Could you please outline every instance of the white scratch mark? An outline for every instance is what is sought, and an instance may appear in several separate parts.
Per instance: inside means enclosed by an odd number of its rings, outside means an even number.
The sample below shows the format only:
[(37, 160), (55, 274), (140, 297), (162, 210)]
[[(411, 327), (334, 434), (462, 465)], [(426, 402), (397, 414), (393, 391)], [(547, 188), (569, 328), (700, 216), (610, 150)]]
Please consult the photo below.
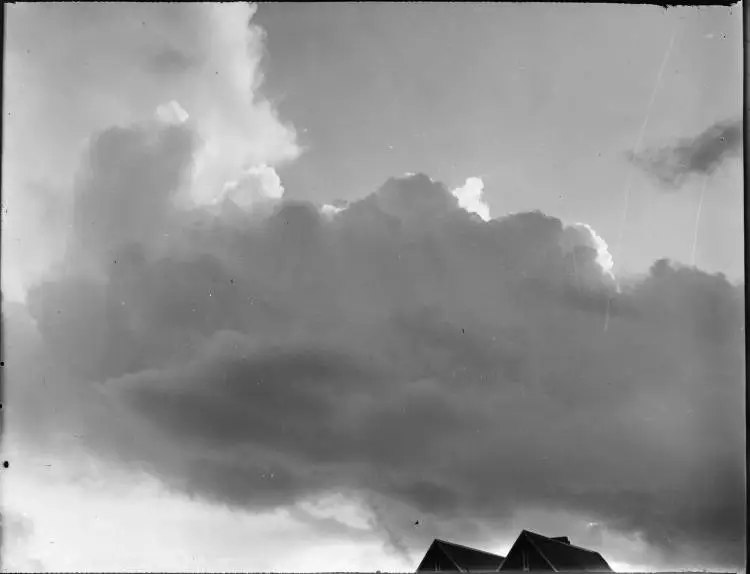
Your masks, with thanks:
[(703, 180), (699, 201), (697, 209), (694, 230), (691, 259), (691, 266), (695, 267), (696, 259), (696, 250), (700, 225), (700, 221), (706, 188), (707, 186), (708, 176), (706, 175)]
[[(650, 118), (654, 102), (659, 89), (664, 72), (673, 48), (677, 32), (677, 28), (675, 28), (671, 37), (658, 72), (656, 78), (654, 86), (643, 123), (642, 123), (636, 143), (633, 149), (633, 154), (637, 154), (640, 149)], [(630, 189), (634, 164), (631, 162), (628, 169), (624, 186), (624, 200), (623, 213), (617, 241), (614, 252), (617, 256), (614, 260), (619, 260), (621, 256), (621, 247), (628, 215), (629, 207)], [(607, 300), (605, 316), (604, 332), (608, 330), (611, 301), (611, 295)]]
[[(645, 117), (640, 129), (636, 143), (633, 149), (633, 154), (637, 154), (640, 150), (643, 138), (649, 122), (654, 102), (660, 86), (663, 74), (674, 44), (677, 29), (673, 33), (658, 72)], [(615, 252), (619, 256), (626, 223), (629, 206), (630, 188), (634, 165), (631, 161), (626, 177), (624, 188), (624, 197), (625, 195), (623, 214)]]

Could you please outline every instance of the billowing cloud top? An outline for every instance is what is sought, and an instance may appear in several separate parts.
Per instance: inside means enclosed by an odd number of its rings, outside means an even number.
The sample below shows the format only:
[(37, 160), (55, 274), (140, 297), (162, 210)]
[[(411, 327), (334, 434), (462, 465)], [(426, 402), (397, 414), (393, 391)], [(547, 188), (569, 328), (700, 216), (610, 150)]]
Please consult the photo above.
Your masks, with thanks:
[(465, 185), (453, 190), (452, 193), (458, 200), (460, 206), (470, 212), (476, 214), (485, 221), (490, 220), (490, 213), (489, 206), (482, 200), (482, 194), (484, 185), (482, 179), (475, 177), (471, 177), (466, 180)]
[(158, 119), (163, 122), (173, 124), (181, 124), (189, 119), (189, 114), (181, 107), (179, 103), (173, 100), (158, 107), (155, 114)]
[(674, 189), (680, 188), (690, 175), (710, 175), (720, 167), (725, 160), (732, 157), (739, 157), (742, 149), (742, 119), (718, 122), (694, 137), (684, 139), (673, 145), (657, 149), (650, 149), (636, 154), (630, 153), (628, 158), (667, 187)]
[(562, 243), (565, 250), (574, 255), (574, 263), (577, 262), (577, 251), (582, 248), (595, 250), (596, 254), (596, 260), (602, 272), (611, 279), (614, 279), (613, 269), (614, 262), (607, 243), (589, 224), (583, 223), (576, 223), (566, 227), (563, 234)]
[(278, 175), (274, 169), (266, 165), (248, 167), (242, 173), (239, 179), (228, 182), (224, 185), (222, 196), (229, 199), (239, 206), (250, 209), (257, 201), (279, 199), (284, 195), (284, 188)]
[[(609, 281), (606, 248), (588, 226), (570, 226), (537, 211), (484, 221), (467, 212), (447, 187), (422, 174), (393, 179), (331, 218), (309, 203), (280, 200), (248, 215), (228, 196), (211, 212), (199, 207), (176, 207), (175, 193), (188, 182), (201, 142), (188, 123), (111, 128), (94, 137), (77, 185), (73, 233), (66, 261), (28, 294), (28, 320), (23, 307), (7, 307), (6, 316), (14, 346), (9, 372), (19, 423), (30, 437), (49, 442), (61, 430), (79, 432), (86, 446), (110, 462), (145, 467), (172, 488), (211, 500), (249, 508), (282, 506), (334, 491), (399, 502), (434, 525), (421, 530), (387, 525), (388, 506), (377, 505), (384, 537), (395, 548), (415, 548), (458, 521), (500, 527), (522, 508), (542, 507), (577, 514), (619, 532), (643, 537), (662, 556), (735, 564), (743, 552), (743, 408), (743, 293), (723, 278), (658, 262), (647, 277), (619, 295)], [(41, 374), (53, 372), (56, 386), (41, 390)], [(609, 330), (602, 331), (607, 300), (611, 298)]]

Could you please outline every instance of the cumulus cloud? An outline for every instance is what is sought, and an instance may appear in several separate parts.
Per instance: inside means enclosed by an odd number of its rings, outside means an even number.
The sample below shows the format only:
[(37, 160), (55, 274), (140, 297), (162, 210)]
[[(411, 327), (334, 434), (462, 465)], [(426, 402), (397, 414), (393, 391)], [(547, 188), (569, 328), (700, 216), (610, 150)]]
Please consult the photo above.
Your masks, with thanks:
[[(29, 293), (28, 304), (10, 307), (8, 373), (21, 413), (15, 421), (33, 440), (50, 442), (63, 430), (81, 433), (83, 444), (109, 463), (147, 468), (171, 488), (207, 500), (250, 509), (274, 508), (341, 491), (363, 501), (392, 551), (403, 555), (424, 547), (430, 534), (461, 525), (463, 533), (502, 529), (524, 508), (539, 507), (580, 516), (616, 532), (640, 536), (665, 561), (688, 554), (699, 563), (738, 565), (744, 550), (743, 382), (744, 351), (742, 290), (720, 277), (658, 261), (646, 277), (617, 294), (609, 278), (605, 245), (587, 225), (570, 226), (541, 212), (521, 213), (486, 221), (467, 212), (447, 187), (422, 174), (392, 179), (330, 218), (310, 203), (280, 199), (253, 217), (174, 202), (200, 153), (200, 139), (189, 123), (112, 128), (94, 137), (76, 185), (74, 223), (65, 263)], [(415, 514), (433, 526), (418, 531), (412, 527)], [(609, 330), (602, 331), (607, 299), (611, 299)]]
[(239, 179), (228, 182), (224, 185), (222, 197), (229, 199), (239, 206), (245, 208), (250, 208), (259, 201), (280, 199), (283, 195), (284, 189), (280, 179), (274, 168), (266, 165), (261, 165), (248, 168), (243, 171)]
[(451, 191), (458, 200), (459, 206), (469, 212), (477, 215), (485, 221), (490, 220), (490, 212), (488, 204), (482, 200), (482, 196), (484, 184), (480, 178), (475, 177), (471, 177), (466, 180), (464, 185)]
[(348, 202), (344, 200), (335, 200), (330, 204), (326, 204), (322, 205), (320, 209), (322, 214), (330, 218), (343, 211), (349, 206)]
[(179, 103), (173, 100), (165, 104), (161, 105), (157, 108), (156, 113), (157, 119), (165, 123), (172, 124), (181, 124), (189, 119), (189, 114), (181, 107)]
[[(341, 493), (370, 512), (365, 519), (397, 556), (414, 556), (433, 536), (490, 538), (529, 508), (542, 508), (602, 525), (603, 530), (636, 537), (666, 565), (688, 555), (697, 564), (735, 566), (742, 560), (744, 533), (743, 385), (744, 381), (743, 290), (718, 276), (657, 261), (647, 276), (616, 292), (606, 242), (587, 224), (570, 225), (538, 211), (491, 219), (478, 177), (453, 192), (423, 173), (391, 178), (365, 198), (322, 206), (286, 199), (276, 168), (300, 154), (293, 130), (260, 95), (263, 36), (246, 4), (77, 5), (72, 7), (14, 5), (6, 65), (16, 79), (8, 88), (14, 146), (3, 175), (10, 216), (25, 205), (24, 225), (45, 205), (56, 231), (12, 229), (20, 240), (3, 270), (38, 252), (37, 281), (17, 281), (29, 293), (25, 303), (3, 303), (7, 401), (13, 405), (13, 428), (30, 442), (50, 446), (71, 435), (106, 464), (144, 469), (173, 490), (216, 503), (255, 510), (297, 506), (316, 518), (308, 503)], [(54, 188), (43, 183), (33, 205), (22, 201), (36, 167), (60, 178)], [(32, 99), (21, 88), (58, 94), (53, 111)], [(85, 140), (80, 167), (69, 183), (65, 174)], [(45, 117), (45, 138), (27, 128)], [(42, 256), (58, 248), (55, 266)], [(602, 329), (609, 300), (609, 329)], [(415, 515), (425, 527), (413, 529)], [(75, 30), (63, 38), (55, 30)]]
[(321, 213), (328, 217), (332, 217), (341, 212), (344, 209), (331, 204), (325, 204), (321, 206)]
[(683, 139), (674, 144), (660, 148), (651, 148), (639, 153), (629, 153), (629, 159), (668, 188), (675, 189), (682, 187), (688, 177), (698, 175), (712, 175), (727, 159), (741, 156), (742, 146), (742, 118), (718, 122), (694, 137)]
[[(159, 4), (16, 4), (9, 10), (5, 58), (8, 77), (3, 130), (8, 141), (14, 142), (3, 156), (3, 200), (9, 215), (3, 226), (4, 293), (23, 300), (27, 287), (41, 276), (61, 255), (74, 197), (69, 193), (81, 153), (89, 147), (91, 135), (115, 126), (124, 127), (150, 117), (175, 125), (189, 122), (195, 138), (191, 172), (183, 174), (195, 184), (187, 186), (180, 201), (211, 205), (229, 182), (239, 182), (241, 202), (256, 189), (275, 198), (282, 192), (273, 170), (301, 154), (294, 128), (280, 119), (274, 106), (263, 97), (261, 60), (264, 50), (264, 31), (252, 22), (256, 8), (249, 3)], [(44, 219), (46, 209), (54, 209), (55, 227), (51, 227)]]
[(573, 256), (574, 270), (577, 274), (578, 269), (577, 264), (579, 253), (581, 249), (593, 249), (596, 253), (595, 260), (599, 267), (601, 272), (611, 279), (614, 279), (613, 268), (614, 262), (607, 243), (589, 224), (579, 222), (566, 227), (563, 233), (562, 244), (565, 251)]

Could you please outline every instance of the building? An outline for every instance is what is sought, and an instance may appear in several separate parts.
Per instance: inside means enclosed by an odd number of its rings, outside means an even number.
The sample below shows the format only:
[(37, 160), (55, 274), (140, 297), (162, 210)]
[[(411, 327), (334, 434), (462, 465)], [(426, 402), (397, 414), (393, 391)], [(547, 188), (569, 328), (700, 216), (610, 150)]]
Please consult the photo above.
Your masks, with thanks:
[(435, 539), (417, 568), (417, 572), (496, 572), (503, 562), (504, 557), (446, 541)]
[(507, 555), (499, 570), (537, 571), (574, 572), (612, 572), (613, 570), (599, 553), (572, 545), (567, 537), (556, 537), (550, 538), (529, 531), (523, 530)]

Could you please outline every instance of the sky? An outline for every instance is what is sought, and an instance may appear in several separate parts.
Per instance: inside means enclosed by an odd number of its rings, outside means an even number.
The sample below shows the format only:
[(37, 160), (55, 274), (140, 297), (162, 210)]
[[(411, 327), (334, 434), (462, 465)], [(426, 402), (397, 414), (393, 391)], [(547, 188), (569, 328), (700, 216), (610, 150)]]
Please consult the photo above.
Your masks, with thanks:
[(2, 187), (3, 401), (2, 568), (29, 571), (412, 571), (436, 536), (503, 555), (523, 527), (597, 550), (617, 570), (740, 569), (745, 560), (744, 289), (742, 208), (741, 7), (663, 8), (636, 5), (360, 3), (90, 4), (19, 3), (5, 6)]

